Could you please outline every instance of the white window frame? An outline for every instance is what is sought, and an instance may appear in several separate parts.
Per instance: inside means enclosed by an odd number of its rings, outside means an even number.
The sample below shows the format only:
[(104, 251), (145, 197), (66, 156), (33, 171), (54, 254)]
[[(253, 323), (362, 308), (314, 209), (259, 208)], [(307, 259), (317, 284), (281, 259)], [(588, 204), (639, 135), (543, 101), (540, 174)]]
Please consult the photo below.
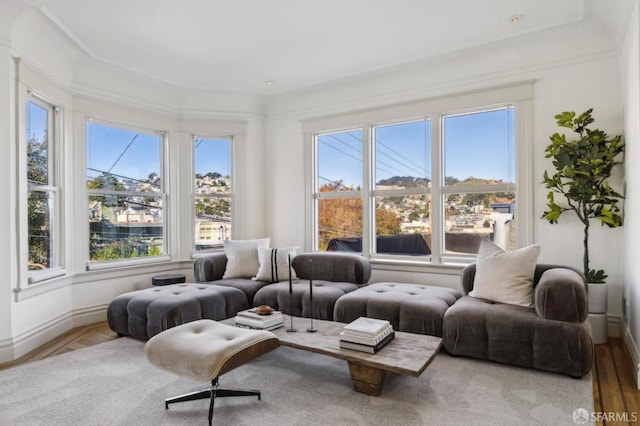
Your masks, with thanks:
[[(237, 197), (236, 196), (237, 191), (236, 188), (235, 169), (236, 147), (237, 143), (235, 135), (221, 135), (193, 134), (191, 138), (191, 171), (190, 175), (191, 199), (191, 215), (192, 231), (196, 221), (195, 200), (204, 196), (196, 193), (195, 180), (195, 163), (196, 159), (195, 154), (195, 145), (197, 140), (228, 140), (230, 145), (230, 156), (229, 160), (230, 170), (231, 191), (229, 195), (223, 196), (231, 199), (231, 232), (226, 239), (232, 239), (237, 234), (236, 225), (237, 221), (235, 220), (237, 207), (236, 204)], [(190, 243), (192, 257), (196, 257), (203, 254), (219, 251), (223, 249), (223, 245), (201, 250), (196, 250), (196, 242), (195, 233), (191, 232)]]
[[(62, 134), (62, 109), (44, 96), (35, 93), (28, 88), (24, 102), (25, 124), (23, 131), (25, 141), (23, 149), (25, 161), (24, 178), (26, 183), (25, 206), (25, 214), (28, 214), (28, 194), (31, 189), (48, 194), (53, 194), (53, 223), (50, 224), (52, 258), (53, 266), (42, 271), (27, 271), (27, 283), (31, 285), (65, 275), (66, 271), (64, 259), (64, 234), (62, 229), (63, 207), (62, 193), (60, 189), (62, 164), (61, 148)], [(47, 110), (47, 129), (48, 133), (47, 160), (48, 183), (46, 185), (29, 183), (26, 178), (28, 169), (27, 146), (28, 142), (27, 127), (28, 104), (29, 102)], [(30, 257), (28, 251), (28, 219), (25, 218), (25, 239), (26, 251), (24, 264), (25, 268)]]
[[(89, 220), (86, 224), (86, 232), (87, 238), (84, 242), (87, 255), (87, 270), (99, 270), (170, 261), (170, 239), (168, 229), (169, 218), (168, 193), (168, 184), (169, 176), (166, 155), (168, 144), (168, 132), (164, 130), (156, 130), (126, 123), (90, 117), (86, 117), (84, 124), (84, 145), (86, 151), (87, 141), (87, 124), (91, 123), (158, 136), (160, 140), (159, 154), (160, 158), (160, 179), (161, 185), (160, 194), (152, 194), (162, 200), (162, 214), (163, 250), (161, 254), (156, 256), (144, 256), (131, 258), (101, 261), (90, 260), (89, 247), (90, 229)], [(95, 190), (88, 189), (86, 185), (86, 165), (84, 167), (83, 184), (86, 191), (85, 196), (85, 206), (87, 206), (90, 195), (111, 195), (134, 196), (144, 196), (149, 194), (131, 191)]]
[[(513, 105), (515, 113), (515, 188), (518, 206), (516, 214), (516, 244), (519, 248), (532, 242), (533, 218), (531, 192), (533, 183), (531, 157), (532, 153), (531, 108), (534, 87), (530, 81), (519, 84), (425, 100), (416, 102), (306, 121), (302, 124), (307, 144), (307, 159), (309, 166), (307, 177), (308, 204), (307, 217), (308, 240), (312, 250), (318, 250), (318, 200), (328, 196), (318, 192), (317, 159), (317, 135), (357, 129), (363, 131), (363, 181), (362, 194), (341, 194), (336, 196), (359, 195), (363, 198), (363, 255), (373, 262), (430, 265), (459, 265), (469, 263), (475, 259), (475, 255), (443, 255), (444, 223), (443, 196), (451, 189), (444, 186), (443, 169), (443, 139), (441, 120), (444, 115), (484, 111)], [(432, 162), (432, 213), (432, 255), (418, 257), (374, 253), (375, 231), (373, 219), (375, 212), (375, 196), (382, 193), (375, 189), (372, 177), (375, 164), (372, 149), (371, 130), (374, 125), (408, 122), (417, 118), (429, 118), (431, 122)], [(508, 187), (468, 188), (470, 192), (514, 191), (513, 185)], [(456, 188), (459, 193), (464, 188)]]

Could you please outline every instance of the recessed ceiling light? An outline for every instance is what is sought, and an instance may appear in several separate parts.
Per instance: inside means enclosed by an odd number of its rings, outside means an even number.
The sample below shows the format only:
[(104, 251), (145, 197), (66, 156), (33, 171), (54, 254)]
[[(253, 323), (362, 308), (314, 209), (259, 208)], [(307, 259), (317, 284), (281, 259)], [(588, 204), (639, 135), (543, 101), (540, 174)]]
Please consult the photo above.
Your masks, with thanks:
[(525, 15), (523, 14), (514, 14), (516, 15), (512, 15), (509, 19), (511, 23), (517, 23), (521, 21), (525, 18)]
[(270, 86), (274, 84), (274, 81), (270, 80), (266, 80), (265, 82), (264, 80), (265, 85)]

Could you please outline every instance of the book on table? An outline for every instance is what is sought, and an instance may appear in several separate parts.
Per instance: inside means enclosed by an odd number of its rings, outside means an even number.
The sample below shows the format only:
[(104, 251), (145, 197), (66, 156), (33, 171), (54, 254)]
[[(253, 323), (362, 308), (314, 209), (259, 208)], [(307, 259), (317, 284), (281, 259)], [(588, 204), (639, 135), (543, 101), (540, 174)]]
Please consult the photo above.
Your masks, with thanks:
[(276, 325), (284, 323), (284, 317), (275, 318), (270, 320), (261, 321), (263, 320), (257, 320), (240, 316), (236, 316), (235, 323), (238, 324), (250, 326), (256, 328), (265, 328)]
[(265, 327), (257, 327), (236, 322), (235, 325), (236, 327), (249, 329), (258, 330), (265, 330), (267, 331), (272, 330), (283, 327), (284, 326), (284, 322)]
[(345, 329), (339, 334), (340, 340), (345, 341), (372, 346), (376, 345), (385, 338), (389, 334), (393, 333), (393, 327), (389, 324), (386, 328), (376, 335), (374, 336), (363, 336), (358, 334), (354, 334), (349, 331)]
[(281, 312), (275, 311), (268, 315), (260, 315), (254, 312), (256, 310), (249, 310), (241, 311), (236, 314), (235, 321), (235, 325), (242, 325), (260, 329), (266, 329), (275, 326), (280, 325), (284, 323), (284, 318)]
[(371, 318), (363, 317), (359, 317), (359, 318), (344, 326), (344, 331), (348, 332), (353, 335), (358, 335), (368, 337), (375, 337), (381, 333), (390, 325), (389, 321)]
[(282, 311), (273, 311), (268, 314), (258, 314), (255, 308), (251, 309), (243, 310), (244, 311), (237, 312), (236, 316), (238, 316), (264, 321), (276, 318), (282, 318)]
[(343, 340), (340, 340), (340, 348), (344, 349), (348, 349), (375, 354), (395, 338), (395, 332), (392, 330), (389, 334), (385, 335), (385, 336), (381, 341), (374, 345), (369, 345), (361, 344)]

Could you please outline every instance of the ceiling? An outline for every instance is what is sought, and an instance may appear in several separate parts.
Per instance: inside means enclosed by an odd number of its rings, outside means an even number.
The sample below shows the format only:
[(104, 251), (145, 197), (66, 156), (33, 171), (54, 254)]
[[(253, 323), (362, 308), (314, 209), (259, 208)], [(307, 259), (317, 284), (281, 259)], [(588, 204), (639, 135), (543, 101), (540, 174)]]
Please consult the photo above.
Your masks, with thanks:
[[(246, 91), (269, 94), (313, 85), (429, 58), (441, 54), (571, 23), (582, 20), (586, 11), (582, 0), (325, 0), (319, 1), (297, 0), (22, 0), (41, 11), (87, 55), (91, 58), (184, 88)], [(523, 15), (518, 22), (511, 22), (512, 15)]]

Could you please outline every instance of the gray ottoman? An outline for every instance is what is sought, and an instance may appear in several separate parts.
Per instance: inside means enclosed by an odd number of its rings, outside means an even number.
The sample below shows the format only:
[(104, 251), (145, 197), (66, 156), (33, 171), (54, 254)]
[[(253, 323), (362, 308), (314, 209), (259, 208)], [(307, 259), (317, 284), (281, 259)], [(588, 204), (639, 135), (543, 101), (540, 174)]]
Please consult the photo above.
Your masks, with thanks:
[(334, 310), (334, 321), (349, 323), (361, 316), (389, 320), (395, 330), (406, 332), (442, 337), (442, 328), (444, 313), (452, 305), (463, 295), (460, 291), (444, 287), (399, 283), (382, 282), (368, 285), (343, 296), (336, 302)]
[(237, 312), (249, 308), (246, 295), (243, 291), (232, 287), (220, 286), (208, 284), (174, 284), (160, 287), (155, 287), (126, 293), (118, 296), (109, 304), (107, 314), (109, 326), (118, 334), (145, 340), (165, 330), (178, 325), (201, 319), (223, 320), (235, 316)]

